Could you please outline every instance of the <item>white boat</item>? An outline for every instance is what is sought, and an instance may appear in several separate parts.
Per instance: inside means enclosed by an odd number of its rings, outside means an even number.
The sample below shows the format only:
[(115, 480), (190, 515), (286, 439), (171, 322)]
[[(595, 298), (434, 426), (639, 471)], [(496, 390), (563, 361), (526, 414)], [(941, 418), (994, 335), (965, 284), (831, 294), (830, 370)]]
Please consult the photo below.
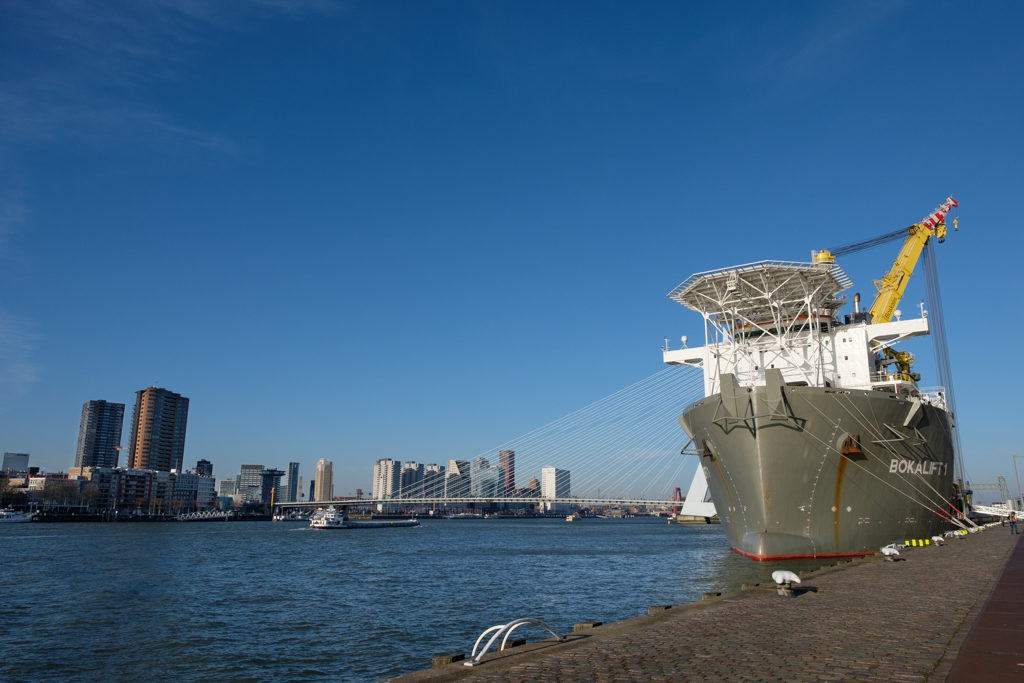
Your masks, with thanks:
[(310, 520), (310, 527), (314, 529), (347, 529), (372, 528), (412, 527), (421, 525), (417, 519), (392, 520), (351, 520), (347, 518), (347, 514), (339, 511), (334, 508), (319, 509)]
[(5, 509), (0, 509), (0, 523), (32, 522), (34, 514), (32, 513), (21, 513), (9, 508)]

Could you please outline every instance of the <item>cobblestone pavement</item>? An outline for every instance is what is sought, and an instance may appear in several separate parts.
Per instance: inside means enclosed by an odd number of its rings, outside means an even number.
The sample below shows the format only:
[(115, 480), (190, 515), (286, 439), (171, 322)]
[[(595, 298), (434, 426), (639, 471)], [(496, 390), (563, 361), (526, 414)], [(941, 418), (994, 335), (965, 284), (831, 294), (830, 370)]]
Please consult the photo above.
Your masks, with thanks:
[(560, 646), (550, 643), (528, 652), (515, 650), (470, 669), (458, 663), (401, 677), (404, 682), (459, 680), (488, 681), (654, 681), (703, 680), (756, 681), (908, 681), (945, 680), (1018, 539), (1005, 528), (998, 526), (950, 541), (943, 547), (905, 548), (900, 562), (886, 562), (873, 557), (806, 575), (796, 598), (778, 597), (774, 587), (764, 586), (593, 629), (588, 636)]

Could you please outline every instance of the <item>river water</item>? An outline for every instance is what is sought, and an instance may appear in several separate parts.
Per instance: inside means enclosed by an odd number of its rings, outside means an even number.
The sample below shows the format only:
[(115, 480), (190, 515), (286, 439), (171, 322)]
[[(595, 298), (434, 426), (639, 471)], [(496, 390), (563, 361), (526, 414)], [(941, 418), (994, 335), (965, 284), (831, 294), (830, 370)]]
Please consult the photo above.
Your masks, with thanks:
[[(655, 519), (585, 519), (570, 523), (554, 519), (425, 520), (419, 528), (317, 531), (295, 522), (270, 523), (0, 524), (0, 681), (132, 679), (148, 676), (185, 680), (300, 680), (369, 681), (429, 667), (433, 654), (468, 651), (484, 628), (522, 617), (538, 618), (564, 634), (578, 621), (613, 621), (644, 614), (649, 606), (697, 601), (703, 592), (736, 590), (742, 583), (769, 582), (771, 570), (801, 566), (757, 563), (730, 552), (720, 525), (678, 525)], [(534, 641), (547, 634), (526, 626), (515, 633)]]

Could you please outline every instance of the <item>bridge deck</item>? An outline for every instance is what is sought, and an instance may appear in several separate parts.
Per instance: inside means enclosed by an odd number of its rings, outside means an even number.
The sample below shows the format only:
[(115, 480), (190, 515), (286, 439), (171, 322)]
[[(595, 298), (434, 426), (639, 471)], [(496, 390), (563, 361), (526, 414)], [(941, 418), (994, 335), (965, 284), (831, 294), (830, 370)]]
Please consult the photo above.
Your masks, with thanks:
[(421, 497), (417, 498), (355, 499), (341, 500), (276, 503), (275, 507), (287, 509), (294, 508), (312, 508), (333, 506), (337, 507), (385, 504), (390, 505), (429, 505), (434, 504), (456, 506), (466, 504), (495, 503), (535, 504), (541, 503), (595, 505), (640, 505), (658, 507), (681, 506), (683, 501), (673, 500), (653, 500), (634, 498), (609, 499), (603, 498), (550, 498), (528, 497), (479, 497), (437, 498)]

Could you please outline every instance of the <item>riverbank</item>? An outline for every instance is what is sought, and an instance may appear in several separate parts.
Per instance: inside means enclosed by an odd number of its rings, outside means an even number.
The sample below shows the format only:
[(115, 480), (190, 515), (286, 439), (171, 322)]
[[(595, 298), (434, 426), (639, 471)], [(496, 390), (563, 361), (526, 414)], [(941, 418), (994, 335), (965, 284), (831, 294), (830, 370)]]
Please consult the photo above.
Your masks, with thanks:
[[(489, 656), (472, 669), (458, 662), (387, 680), (406, 683), (470, 680), (521, 681), (590, 680), (945, 680), (953, 670), (962, 649), (1020, 537), (997, 525), (978, 533), (950, 539), (946, 545), (904, 549), (900, 562), (887, 562), (873, 556), (805, 574), (797, 598), (779, 598), (774, 586), (762, 585), (669, 609), (653, 608), (652, 614), (570, 634), (568, 642), (542, 641)], [(1019, 582), (1006, 589), (1020, 601), (1023, 587)], [(537, 637), (537, 632), (523, 628), (515, 635)]]

